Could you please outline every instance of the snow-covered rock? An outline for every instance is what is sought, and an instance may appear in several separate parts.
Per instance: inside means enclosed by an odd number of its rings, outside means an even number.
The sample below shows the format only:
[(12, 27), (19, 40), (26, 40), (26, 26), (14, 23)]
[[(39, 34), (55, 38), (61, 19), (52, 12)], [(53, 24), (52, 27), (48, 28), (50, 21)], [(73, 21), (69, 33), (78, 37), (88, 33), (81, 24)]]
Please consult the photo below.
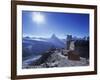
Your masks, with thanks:
[[(24, 67), (23, 68), (51, 68), (51, 67), (71, 67), (71, 66), (88, 66), (89, 65), (89, 60), (87, 60), (86, 58), (82, 58), (81, 56), (79, 61), (70, 60), (68, 59), (68, 56), (64, 56), (61, 52), (54, 51), (53, 53), (47, 53), (41, 56), (41, 57), (36, 60), (36, 61), (33, 61), (33, 63), (28, 65), (23, 65)], [(25, 64), (27, 62), (28, 63), (30, 62), (30, 60), (24, 61), (24, 63), (23, 64)], [(27, 61), (29, 61), (29, 62), (27, 62)], [(37, 63), (39, 63), (38, 65)], [(33, 59), (34, 60), (34, 59)], [(34, 64), (33, 64), (34, 63)], [(35, 64), (35, 65), (34, 64)]]

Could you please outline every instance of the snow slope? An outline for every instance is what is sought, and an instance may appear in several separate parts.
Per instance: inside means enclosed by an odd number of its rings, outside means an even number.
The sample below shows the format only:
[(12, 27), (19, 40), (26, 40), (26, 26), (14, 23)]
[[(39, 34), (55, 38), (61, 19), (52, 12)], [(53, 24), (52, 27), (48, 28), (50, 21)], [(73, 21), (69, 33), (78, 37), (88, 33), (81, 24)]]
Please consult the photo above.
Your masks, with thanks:
[[(33, 65), (33, 63), (28, 65), (23, 65), (25, 70), (25, 68), (45, 68), (58, 67), (64, 67), (77, 66), (88, 66), (89, 64), (89, 60), (85, 59), (87, 58), (83, 58), (81, 57), (79, 61), (75, 61), (71, 60), (68, 59), (68, 56), (65, 56), (60, 53), (62, 52), (60, 52), (54, 51), (56, 52), (46, 55), (48, 58), (44, 60), (45, 61), (37, 65)], [(34, 61), (33, 59), (34, 64), (38, 63), (39, 63), (40, 59), (41, 61), (43, 57), (42, 55), (39, 60), (39, 57), (38, 60), (34, 62)], [(28, 60), (23, 62), (23, 64), (25, 64), (27, 63), (25, 62), (30, 63), (31, 60), (30, 59)], [(36, 62), (37, 63), (35, 63), (35, 62)]]

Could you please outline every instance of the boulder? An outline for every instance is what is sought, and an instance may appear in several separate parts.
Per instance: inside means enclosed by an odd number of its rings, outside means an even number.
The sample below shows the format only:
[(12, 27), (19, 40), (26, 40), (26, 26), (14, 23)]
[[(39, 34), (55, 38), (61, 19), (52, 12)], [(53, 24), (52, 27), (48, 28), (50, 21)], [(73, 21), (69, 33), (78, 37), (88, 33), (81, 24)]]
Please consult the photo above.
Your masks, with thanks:
[(67, 55), (68, 55), (68, 59), (71, 60), (79, 61), (80, 59), (80, 55), (78, 53), (78, 51), (77, 53), (74, 49), (74, 51), (69, 51)]

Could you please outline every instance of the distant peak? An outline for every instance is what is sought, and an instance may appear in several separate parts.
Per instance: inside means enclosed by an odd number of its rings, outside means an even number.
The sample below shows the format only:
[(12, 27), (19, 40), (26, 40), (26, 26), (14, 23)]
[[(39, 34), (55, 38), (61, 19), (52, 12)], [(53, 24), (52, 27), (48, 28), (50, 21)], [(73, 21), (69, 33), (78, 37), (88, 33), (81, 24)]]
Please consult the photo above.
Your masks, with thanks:
[(54, 34), (53, 33), (52, 38), (56, 38), (56, 35)]

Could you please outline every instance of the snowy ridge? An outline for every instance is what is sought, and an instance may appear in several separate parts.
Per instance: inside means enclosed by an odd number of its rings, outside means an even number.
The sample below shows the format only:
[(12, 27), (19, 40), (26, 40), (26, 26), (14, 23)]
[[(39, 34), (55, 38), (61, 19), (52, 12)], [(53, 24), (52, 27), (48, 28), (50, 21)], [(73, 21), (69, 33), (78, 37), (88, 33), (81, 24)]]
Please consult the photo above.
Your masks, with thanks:
[(41, 55), (38, 56), (34, 57), (33, 57), (24, 61), (23, 60), (23, 65), (24, 67), (29, 65), (36, 61), (37, 60), (41, 58)]
[[(89, 61), (86, 58), (82, 58), (81, 56), (79, 61), (70, 60), (68, 59), (68, 56), (65, 56), (61, 54), (61, 52), (58, 52), (56, 51), (54, 53), (48, 54), (48, 56), (47, 56), (48, 58), (46, 60), (45, 59), (43, 63), (41, 63), (39, 61), (42, 60), (42, 58), (44, 56), (38, 57), (37, 59), (35, 59), (36, 60), (36, 62), (34, 62), (34, 59), (30, 59), (26, 61), (24, 61), (24, 63), (23, 64), (26, 64), (27, 62), (31, 62), (33, 60), (34, 64), (36, 63), (40, 63), (40, 64), (37, 65), (29, 64), (28, 65), (24, 65), (24, 68), (51, 68), (52, 67), (88, 66), (89, 65)], [(46, 54), (47, 54), (47, 53)], [(31, 60), (31, 61), (30, 60)]]

